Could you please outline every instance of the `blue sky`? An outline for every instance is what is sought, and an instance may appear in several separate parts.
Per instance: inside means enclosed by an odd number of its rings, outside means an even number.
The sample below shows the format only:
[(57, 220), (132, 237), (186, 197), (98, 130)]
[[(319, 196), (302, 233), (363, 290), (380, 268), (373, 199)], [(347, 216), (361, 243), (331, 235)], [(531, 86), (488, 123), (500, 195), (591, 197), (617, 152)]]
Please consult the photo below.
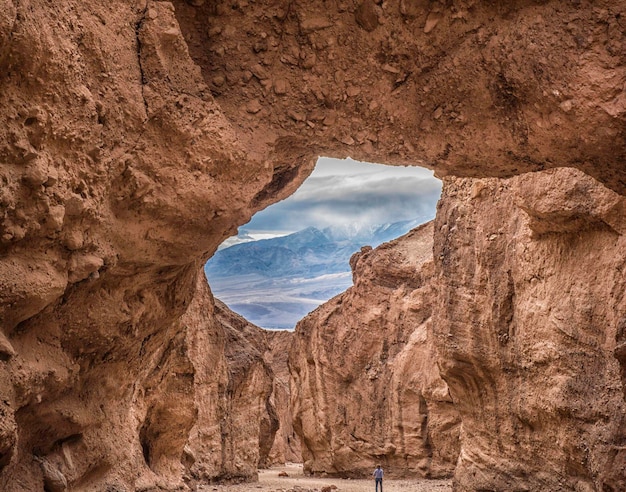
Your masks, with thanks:
[(321, 229), (331, 226), (338, 227), (365, 227), (424, 217), (424, 222), (434, 218), (436, 203), (441, 193), (441, 181), (433, 177), (433, 171), (414, 166), (402, 167), (359, 162), (348, 159), (342, 160), (321, 157), (318, 161), (315, 170), (294, 195), (257, 213), (248, 224), (240, 227), (239, 232), (259, 237), (268, 237), (288, 234), (311, 226)]

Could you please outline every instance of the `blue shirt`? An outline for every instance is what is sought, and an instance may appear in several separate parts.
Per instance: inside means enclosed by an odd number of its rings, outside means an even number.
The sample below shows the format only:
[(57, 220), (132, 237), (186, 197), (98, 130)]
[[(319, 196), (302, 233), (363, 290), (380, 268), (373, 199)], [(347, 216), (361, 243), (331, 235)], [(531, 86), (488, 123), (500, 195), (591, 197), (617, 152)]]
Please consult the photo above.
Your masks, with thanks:
[(383, 470), (382, 468), (378, 468), (374, 470), (373, 475), (376, 479), (382, 479), (383, 477)]

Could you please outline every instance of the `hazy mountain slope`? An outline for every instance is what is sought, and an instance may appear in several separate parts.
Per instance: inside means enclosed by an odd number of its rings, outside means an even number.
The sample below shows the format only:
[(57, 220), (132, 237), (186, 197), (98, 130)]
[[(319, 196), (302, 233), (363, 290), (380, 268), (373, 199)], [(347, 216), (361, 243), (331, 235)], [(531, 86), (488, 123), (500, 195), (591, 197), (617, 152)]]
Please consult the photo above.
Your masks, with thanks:
[(401, 235), (418, 225), (419, 219), (365, 228), (327, 228), (322, 231), (311, 227), (286, 236), (242, 243), (220, 250), (206, 264), (205, 271), (215, 295), (236, 311), (257, 325), (268, 328), (293, 328), (298, 321), (317, 306), (347, 289), (352, 283), (349, 261), (351, 255), (365, 245), (375, 246)]

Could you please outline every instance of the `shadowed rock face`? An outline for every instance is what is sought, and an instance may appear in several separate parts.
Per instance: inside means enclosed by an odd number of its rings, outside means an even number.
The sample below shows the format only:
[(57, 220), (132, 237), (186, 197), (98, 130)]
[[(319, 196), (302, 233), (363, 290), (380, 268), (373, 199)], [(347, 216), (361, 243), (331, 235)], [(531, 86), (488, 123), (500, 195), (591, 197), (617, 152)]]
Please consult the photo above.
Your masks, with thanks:
[(233, 467), (233, 471), (227, 471), (229, 478), (243, 477), (248, 478), (256, 476), (257, 468), (267, 466), (270, 452), (279, 424), (276, 408), (271, 402), (274, 383), (274, 374), (270, 365), (266, 363), (264, 356), (270, 349), (265, 330), (253, 325), (240, 316), (232, 312), (221, 301), (216, 301), (216, 320), (224, 327), (226, 336), (224, 347), (229, 373), (229, 382), (226, 388), (224, 401), (226, 405), (225, 414), (231, 424), (229, 428), (221, 432), (222, 439), (226, 438), (228, 448), (224, 465)]
[(450, 476), (454, 468), (458, 454), (459, 417), (453, 406), (446, 383), (440, 378), (430, 331), (435, 291), (432, 284), (434, 269), (432, 258), (433, 227), (431, 222), (394, 241), (354, 255), (352, 259), (354, 286), (311, 313), (298, 324), (290, 357), (294, 425), (301, 438), (305, 471), (312, 473), (324, 472), (344, 476), (368, 476), (376, 463), (383, 463), (387, 473), (393, 476)]
[[(250, 200), (264, 187), (262, 164), (237, 165), (246, 156), (214, 100), (203, 92), (203, 80), (189, 58), (170, 4), (156, 3), (149, 9), (120, 2), (91, 7), (82, 3), (57, 5), (20, 3), (13, 9), (15, 16), (1, 48), (3, 122), (1, 134), (2, 223), (0, 273), (0, 317), (2, 325), (2, 457), (2, 490), (39, 490), (52, 481), (83, 489), (97, 487), (174, 488), (180, 486), (188, 463), (180, 460), (192, 429), (220, 426), (219, 415), (200, 413), (197, 406), (198, 365), (214, 363), (218, 381), (226, 366), (218, 327), (194, 359), (189, 354), (188, 339), (194, 337), (180, 320), (195, 296), (197, 274), (204, 259), (236, 225), (251, 216)], [(257, 454), (252, 450), (242, 472), (233, 461), (239, 451), (222, 458), (219, 446), (201, 459), (217, 462), (201, 476), (253, 475)], [(231, 398), (218, 383), (208, 393)], [(211, 313), (209, 293), (203, 297)]]
[(270, 349), (266, 354), (265, 358), (274, 373), (272, 401), (278, 415), (279, 425), (269, 457), (267, 465), (282, 464), (287, 462), (298, 463), (302, 462), (302, 455), (300, 439), (294, 429), (291, 402), (291, 394), (290, 373), (288, 363), (289, 350), (293, 341), (294, 334), (290, 331), (266, 331), (265, 333)]
[[(219, 413), (196, 407), (203, 391), (217, 399), (225, 387), (205, 390), (193, 350), (217, 351), (203, 371), (227, 385), (223, 334), (206, 335), (209, 348), (194, 348), (194, 335), (181, 320), (196, 296), (197, 271), (219, 244), (256, 211), (291, 194), (311, 170), (318, 153), (400, 164), (422, 163), (442, 175), (507, 176), (558, 166), (578, 167), (618, 193), (625, 193), (623, 2), (413, 2), (194, 2), (110, 2), (0, 0), (0, 389), (0, 481), (4, 490), (81, 489), (182, 488), (183, 476), (215, 477), (254, 467), (251, 461), (240, 467), (219, 447), (203, 446), (208, 430), (221, 433)], [(555, 234), (574, 242), (576, 255), (596, 244), (596, 235), (617, 231), (624, 209), (585, 209), (582, 232), (568, 210), (544, 211), (540, 192), (533, 203), (521, 203), (538, 238), (529, 247), (538, 255)], [(619, 315), (619, 294), (603, 282), (593, 289), (589, 308), (572, 307), (572, 313), (591, 313), (608, 364), (592, 365), (594, 378), (603, 372), (617, 394), (624, 388), (624, 324)], [(601, 429), (585, 466), (608, 484), (619, 483), (620, 445), (614, 438), (624, 426), (611, 416), (594, 420), (585, 414), (582, 429)], [(457, 480), (466, 487), (511, 476), (510, 466), (496, 466), (465, 453)], [(568, 475), (573, 469), (585, 487), (588, 471), (579, 471), (579, 450), (562, 445), (562, 460), (545, 460), (536, 465), (546, 477)], [(555, 278), (571, 271), (568, 281), (619, 257), (618, 253), (593, 261), (569, 257), (569, 264), (548, 250)], [(604, 360), (582, 331), (563, 340), (571, 360)], [(459, 367), (469, 357), (444, 346), (442, 367), (453, 397), (459, 392)], [(505, 292), (520, 281), (501, 277), (499, 259), (482, 266)], [(440, 261), (475, 240), (471, 231), (434, 256), (438, 273)], [(484, 288), (471, 274), (460, 278), (470, 300)], [(485, 432), (484, 447), (520, 438)], [(502, 208), (502, 227), (521, 216), (518, 208)], [(567, 201), (573, 187), (556, 185), (554, 202)], [(448, 315), (467, 320), (477, 316), (460, 304)], [(572, 381), (585, 381), (586, 365), (570, 367)], [(594, 314), (604, 305), (615, 306), (603, 324)], [(605, 268), (603, 278), (619, 285), (618, 269)], [(458, 202), (470, 212), (487, 216), (493, 211)], [(480, 388), (492, 373), (472, 369)], [(571, 430), (582, 419), (565, 414), (563, 426)], [(472, 325), (476, 337), (488, 336), (489, 325)], [(448, 194), (442, 212), (454, 209), (454, 195)], [(502, 299), (503, 320), (515, 302)], [(510, 360), (520, 361), (527, 355), (511, 348)], [(487, 415), (501, 415), (501, 411), (475, 404)], [(447, 244), (436, 227), (435, 248)], [(513, 225), (506, 225), (503, 242), (509, 244)], [(559, 297), (545, 297), (555, 314)], [(472, 421), (472, 411), (461, 407), (461, 415)], [(572, 314), (573, 326), (584, 320)]]

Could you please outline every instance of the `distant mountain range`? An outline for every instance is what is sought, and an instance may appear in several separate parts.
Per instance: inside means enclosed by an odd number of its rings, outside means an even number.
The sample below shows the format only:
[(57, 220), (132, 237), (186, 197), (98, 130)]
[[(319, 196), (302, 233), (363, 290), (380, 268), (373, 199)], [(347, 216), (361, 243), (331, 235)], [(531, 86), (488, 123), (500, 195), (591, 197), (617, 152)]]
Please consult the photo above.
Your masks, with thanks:
[(319, 229), (310, 227), (289, 235), (253, 241), (244, 230), (240, 235), (243, 242), (219, 250), (205, 265), (205, 272), (215, 296), (227, 304), (230, 308), (258, 326), (273, 329), (292, 329), (299, 320), (322, 303), (342, 292), (352, 285), (352, 280), (349, 262), (351, 255), (366, 245), (376, 246), (406, 233), (426, 221), (420, 218), (372, 227), (351, 227)]

